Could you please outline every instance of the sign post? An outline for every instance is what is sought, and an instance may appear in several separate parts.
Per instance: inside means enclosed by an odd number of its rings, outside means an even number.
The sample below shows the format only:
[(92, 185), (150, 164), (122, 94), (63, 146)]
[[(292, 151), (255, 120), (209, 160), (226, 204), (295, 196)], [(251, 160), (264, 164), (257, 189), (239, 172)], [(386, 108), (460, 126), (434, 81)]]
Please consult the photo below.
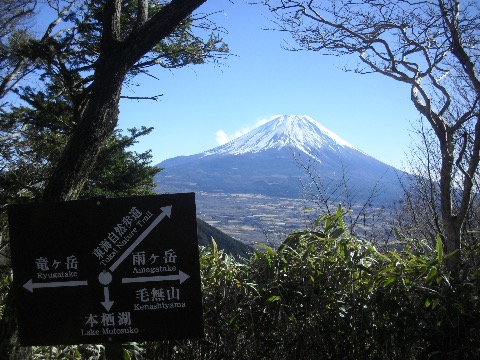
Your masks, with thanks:
[(21, 345), (43, 345), (97, 343), (111, 344), (135, 341), (149, 341), (170, 339), (199, 338), (204, 336), (195, 203), (194, 193), (178, 194), (21, 205), (13, 205), (8, 208), (14, 282)]

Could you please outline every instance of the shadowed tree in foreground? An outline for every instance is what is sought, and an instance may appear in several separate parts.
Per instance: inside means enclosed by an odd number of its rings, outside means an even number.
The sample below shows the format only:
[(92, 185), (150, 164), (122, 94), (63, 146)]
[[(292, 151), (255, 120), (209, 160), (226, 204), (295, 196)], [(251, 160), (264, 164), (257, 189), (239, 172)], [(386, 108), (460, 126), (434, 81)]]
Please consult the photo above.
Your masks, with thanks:
[[(4, 52), (13, 68), (16, 64), (39, 80), (38, 84), (54, 84), (58, 92), (50, 96), (66, 99), (71, 116), (67, 141), (59, 144), (60, 150), (54, 162), (47, 164), (51, 169), (49, 176), (35, 186), (44, 191), (37, 197), (47, 201), (73, 200), (79, 197), (87, 181), (92, 179), (98, 156), (108, 150), (108, 141), (125, 141), (120, 137), (112, 138), (118, 121), (118, 107), (121, 96), (122, 86), (138, 74), (147, 74), (150, 67), (157, 65), (164, 68), (176, 68), (191, 64), (200, 64), (226, 54), (229, 50), (217, 34), (219, 30), (203, 14), (192, 17), (192, 13), (207, 0), (183, 0), (161, 1), (134, 0), (130, 1), (108, 0), (94, 2), (72, 1), (37, 1), (56, 14), (56, 19), (50, 23), (41, 38), (37, 39), (26, 31), (14, 52)], [(6, 302), (0, 330), (2, 342), (0, 352), (0, 358), (16, 357), (15, 325), (11, 300)], [(26, 101), (26, 93), (42, 95), (38, 90), (18, 86), (23, 78), (20, 73), (13, 81), (8, 80), (8, 74), (2, 77), (9, 84), (1, 97), (10, 92)], [(2, 150), (7, 141), (23, 136), (27, 127), (20, 121), (4, 133), (2, 128)], [(211, 32), (206, 39), (198, 37), (193, 31), (194, 27)], [(34, 8), (37, 2), (18, 2), (18, 8), (30, 4)], [(64, 22), (68, 26), (57, 27), (60, 22)], [(17, 89), (10, 86), (15, 82)], [(91, 181), (86, 189), (91, 189)], [(148, 99), (157, 99), (154, 95)], [(137, 133), (132, 135), (134, 140)]]

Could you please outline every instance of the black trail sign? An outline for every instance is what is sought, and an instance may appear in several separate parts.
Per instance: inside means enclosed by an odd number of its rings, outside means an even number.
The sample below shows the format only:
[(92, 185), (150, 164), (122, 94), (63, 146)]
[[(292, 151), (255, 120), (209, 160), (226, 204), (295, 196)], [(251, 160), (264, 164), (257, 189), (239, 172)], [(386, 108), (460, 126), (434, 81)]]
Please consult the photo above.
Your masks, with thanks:
[(20, 205), (13, 205), (8, 208), (15, 292), (21, 345), (79, 344), (84, 343), (107, 343), (204, 337), (195, 202), (194, 193), (177, 194)]

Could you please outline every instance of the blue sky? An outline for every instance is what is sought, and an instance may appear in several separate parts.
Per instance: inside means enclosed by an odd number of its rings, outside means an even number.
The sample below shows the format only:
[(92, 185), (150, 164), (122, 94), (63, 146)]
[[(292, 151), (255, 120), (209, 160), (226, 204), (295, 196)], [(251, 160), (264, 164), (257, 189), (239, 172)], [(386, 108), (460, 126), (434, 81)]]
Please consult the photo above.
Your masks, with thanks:
[(137, 78), (138, 85), (123, 89), (126, 95), (145, 96), (163, 94), (158, 102), (123, 100), (120, 109), (120, 127), (124, 129), (133, 126), (151, 126), (156, 128), (149, 136), (142, 138), (134, 151), (152, 150), (154, 164), (175, 156), (196, 154), (219, 145), (218, 138), (226, 139), (254, 127), (260, 122), (279, 114), (308, 115), (362, 151), (390, 165), (402, 168), (406, 159), (405, 153), (409, 151), (411, 126), (420, 117), (410, 100), (409, 87), (376, 74), (361, 75), (341, 70), (345, 65), (354, 68), (356, 63), (354, 58), (327, 57), (313, 52), (288, 52), (281, 48), (282, 43), (291, 42), (287, 33), (262, 30), (272, 26), (269, 13), (265, 7), (257, 5), (249, 5), (243, 0), (209, 0), (197, 12), (211, 13), (219, 11), (210, 18), (229, 32), (223, 36), (233, 54), (220, 65), (208, 64), (188, 67), (171, 71), (158, 69), (153, 73), (160, 79)]

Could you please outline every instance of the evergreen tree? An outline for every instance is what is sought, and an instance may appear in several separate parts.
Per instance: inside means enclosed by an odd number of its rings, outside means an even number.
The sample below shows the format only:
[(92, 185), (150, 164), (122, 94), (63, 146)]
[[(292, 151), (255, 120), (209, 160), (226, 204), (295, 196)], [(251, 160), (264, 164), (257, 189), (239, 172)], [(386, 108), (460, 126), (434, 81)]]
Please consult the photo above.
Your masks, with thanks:
[[(148, 73), (150, 67), (178, 68), (190, 64), (200, 64), (224, 55), (229, 51), (213, 25), (203, 16), (193, 18), (191, 13), (207, 0), (179, 0), (165, 1), (143, 0), (108, 0), (92, 2), (70, 0), (66, 1), (49, 1), (45, 3), (56, 15), (39, 39), (28, 33), (15, 53), (7, 53), (7, 58), (13, 65), (17, 60), (37, 81), (28, 83), (31, 87), (18, 87), (23, 76), (15, 77), (16, 88), (8, 87), (9, 94), (19, 95), (18, 102), (3, 104), (0, 123), (0, 180), (2, 184), (0, 198), (3, 214), (8, 203), (36, 200), (43, 201), (60, 201), (100, 195), (116, 196), (147, 193), (153, 189), (152, 177), (159, 169), (150, 167), (150, 153), (138, 154), (125, 150), (141, 136), (148, 134), (152, 129), (130, 129), (126, 136), (117, 129), (118, 109), (123, 85), (139, 74)], [(4, 304), (0, 329), (0, 358), (25, 358), (29, 355), (18, 351), (12, 296), (7, 283), (2, 291)], [(206, 35), (200, 38), (194, 27), (206, 30)], [(6, 244), (6, 231), (2, 225), (2, 244)]]

